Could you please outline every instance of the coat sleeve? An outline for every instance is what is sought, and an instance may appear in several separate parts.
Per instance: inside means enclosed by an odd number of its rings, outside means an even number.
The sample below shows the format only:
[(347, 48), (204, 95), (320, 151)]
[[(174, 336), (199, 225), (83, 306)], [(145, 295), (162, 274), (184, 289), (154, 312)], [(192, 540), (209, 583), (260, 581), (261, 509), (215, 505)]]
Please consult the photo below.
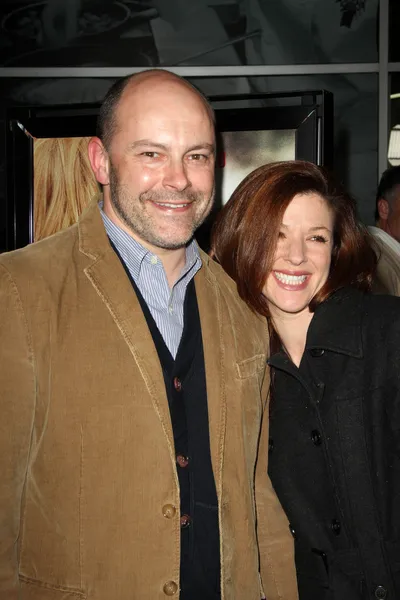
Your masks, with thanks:
[(25, 319), (18, 291), (8, 272), (0, 265), (0, 445), (0, 600), (16, 600), (19, 596), (17, 549), (20, 530), (20, 516), (22, 496), (26, 475), (34, 414), (34, 382), (32, 352)]
[(294, 541), (289, 529), (289, 523), (273, 488), (268, 473), (269, 406), (268, 402), (269, 388), (269, 371), (267, 371), (265, 377), (263, 386), (264, 410), (255, 476), (255, 493), (257, 517), (257, 533), (260, 557), (260, 570), (263, 590), (267, 600), (297, 600), (298, 596), (294, 557)]

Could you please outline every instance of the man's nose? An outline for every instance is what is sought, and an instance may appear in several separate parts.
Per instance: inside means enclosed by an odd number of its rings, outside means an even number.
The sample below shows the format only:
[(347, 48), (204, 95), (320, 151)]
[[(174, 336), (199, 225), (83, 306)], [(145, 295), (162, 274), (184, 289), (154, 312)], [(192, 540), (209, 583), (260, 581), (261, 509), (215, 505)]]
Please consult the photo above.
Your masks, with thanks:
[(180, 160), (174, 160), (176, 161), (171, 161), (166, 165), (164, 173), (163, 184), (165, 187), (179, 191), (182, 191), (187, 188), (190, 182), (187, 173), (185, 164)]

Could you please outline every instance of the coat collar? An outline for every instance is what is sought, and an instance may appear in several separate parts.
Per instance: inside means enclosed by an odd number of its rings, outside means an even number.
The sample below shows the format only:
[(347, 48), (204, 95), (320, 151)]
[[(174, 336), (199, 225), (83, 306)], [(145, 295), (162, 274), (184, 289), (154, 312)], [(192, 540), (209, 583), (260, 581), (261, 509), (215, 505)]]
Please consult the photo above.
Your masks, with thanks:
[[(350, 356), (356, 358), (363, 358), (362, 330), (363, 304), (364, 293), (355, 288), (347, 287), (337, 291), (317, 307), (309, 327), (306, 340), (305, 351), (329, 351)], [(268, 362), (271, 366), (287, 369), (291, 362), (285, 353), (281, 351), (271, 356)]]
[(338, 290), (317, 308), (308, 331), (306, 343), (306, 349), (324, 349), (358, 358), (363, 358), (362, 335), (362, 323), (363, 311), (362, 306), (364, 294), (355, 288), (348, 287)]
[(99, 198), (96, 197), (87, 207), (78, 220), (79, 244), (79, 249), (81, 253), (94, 260), (99, 258), (110, 252), (114, 253), (109, 243), (98, 205)]

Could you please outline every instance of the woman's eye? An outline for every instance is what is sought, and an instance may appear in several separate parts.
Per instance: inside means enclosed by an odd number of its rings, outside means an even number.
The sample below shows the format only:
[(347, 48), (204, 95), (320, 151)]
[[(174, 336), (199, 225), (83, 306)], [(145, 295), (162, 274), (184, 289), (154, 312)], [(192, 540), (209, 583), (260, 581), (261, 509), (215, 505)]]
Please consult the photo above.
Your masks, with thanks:
[(311, 237), (311, 241), (316, 241), (322, 243), (327, 243), (328, 240), (323, 236), (321, 235), (315, 235)]
[(284, 239), (286, 237), (284, 233), (285, 232), (280, 231), (278, 235), (278, 239)]

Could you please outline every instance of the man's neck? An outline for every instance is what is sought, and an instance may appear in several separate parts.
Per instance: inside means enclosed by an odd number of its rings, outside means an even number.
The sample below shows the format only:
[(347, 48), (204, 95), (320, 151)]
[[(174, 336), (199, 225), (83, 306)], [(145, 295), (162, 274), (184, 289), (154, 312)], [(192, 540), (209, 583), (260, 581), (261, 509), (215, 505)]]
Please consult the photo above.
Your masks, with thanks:
[(393, 235), (390, 227), (387, 220), (385, 220), (379, 219), (376, 224), (377, 227), (386, 233), (397, 242), (400, 243), (398, 239)]
[(389, 230), (388, 232), (387, 221), (379, 218), (376, 223), (376, 227), (384, 231), (390, 235), (390, 234)]
[(170, 290), (172, 288), (178, 279), (186, 263), (186, 247), (172, 250), (167, 250), (160, 248), (149, 250), (155, 254), (162, 262)]
[(134, 234), (130, 228), (121, 220), (112, 207), (110, 201), (104, 203), (103, 208), (104, 212), (111, 221), (134, 239), (147, 250), (159, 258), (163, 265), (166, 275), (168, 284), (171, 290), (178, 279), (186, 263), (186, 246), (175, 249), (166, 249), (157, 247), (143, 240), (138, 236)]

